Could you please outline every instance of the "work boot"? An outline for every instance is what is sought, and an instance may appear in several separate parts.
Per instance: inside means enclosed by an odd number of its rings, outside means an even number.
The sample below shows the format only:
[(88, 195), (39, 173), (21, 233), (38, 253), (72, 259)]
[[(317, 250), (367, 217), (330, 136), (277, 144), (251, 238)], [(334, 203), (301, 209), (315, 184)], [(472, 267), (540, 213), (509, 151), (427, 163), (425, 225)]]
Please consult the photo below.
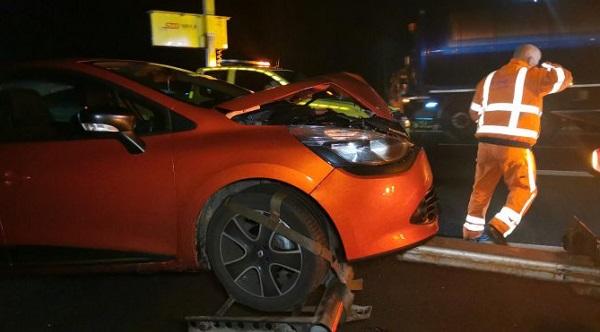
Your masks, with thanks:
[(490, 225), (487, 226), (486, 233), (488, 237), (496, 244), (501, 245), (507, 245), (507, 242), (505, 238), (502, 233), (499, 232), (494, 226)]

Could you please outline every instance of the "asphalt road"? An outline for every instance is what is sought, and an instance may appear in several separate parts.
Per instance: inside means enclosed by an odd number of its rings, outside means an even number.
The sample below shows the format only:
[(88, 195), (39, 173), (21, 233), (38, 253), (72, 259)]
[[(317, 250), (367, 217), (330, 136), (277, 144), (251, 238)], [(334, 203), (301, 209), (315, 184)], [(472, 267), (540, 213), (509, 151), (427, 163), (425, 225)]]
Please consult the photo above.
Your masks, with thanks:
[[(342, 330), (349, 332), (438, 331), (600, 331), (600, 299), (576, 296), (566, 284), (544, 282), (501, 275), (412, 263), (400, 262), (392, 255), (359, 263), (355, 266), (356, 274), (365, 279), (365, 289), (357, 294), (356, 303), (374, 305), (372, 317), (369, 321), (347, 323)], [(0, 331), (186, 331), (183, 318), (188, 315), (209, 315), (215, 312), (225, 298), (224, 292), (211, 273), (183, 274), (39, 276), (0, 278)]]
[[(513, 242), (560, 246), (563, 233), (575, 215), (585, 222), (596, 234), (600, 233), (600, 177), (593, 177), (590, 172), (590, 155), (593, 148), (600, 147), (600, 134), (582, 134), (570, 133), (556, 136), (551, 139), (542, 140), (534, 149), (538, 170), (538, 195), (529, 212), (516, 230), (507, 240)], [(415, 140), (426, 148), (432, 167), (441, 208), (441, 235), (456, 237), (460, 237), (473, 182), (477, 149), (476, 141), (468, 140), (457, 141), (440, 133), (434, 134), (427, 132), (414, 134)], [(492, 200), (488, 212), (487, 221), (500, 210), (506, 198), (507, 190), (501, 181)]]

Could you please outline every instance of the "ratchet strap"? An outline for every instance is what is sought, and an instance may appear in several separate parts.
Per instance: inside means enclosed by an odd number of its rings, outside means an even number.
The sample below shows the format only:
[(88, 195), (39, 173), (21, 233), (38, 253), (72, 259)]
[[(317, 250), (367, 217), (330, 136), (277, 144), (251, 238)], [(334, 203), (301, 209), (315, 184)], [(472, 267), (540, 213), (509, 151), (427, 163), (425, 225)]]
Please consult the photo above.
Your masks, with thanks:
[(316, 241), (298, 232), (287, 227), (280, 221), (282, 204), (287, 195), (282, 192), (276, 192), (270, 200), (270, 216), (266, 216), (257, 211), (235, 202), (235, 197), (229, 198), (225, 204), (230, 210), (243, 216), (267, 228), (275, 233), (279, 234), (296, 243), (307, 250), (327, 261), (339, 280), (346, 285), (351, 281), (341, 265), (335, 258), (331, 251), (327, 247)]

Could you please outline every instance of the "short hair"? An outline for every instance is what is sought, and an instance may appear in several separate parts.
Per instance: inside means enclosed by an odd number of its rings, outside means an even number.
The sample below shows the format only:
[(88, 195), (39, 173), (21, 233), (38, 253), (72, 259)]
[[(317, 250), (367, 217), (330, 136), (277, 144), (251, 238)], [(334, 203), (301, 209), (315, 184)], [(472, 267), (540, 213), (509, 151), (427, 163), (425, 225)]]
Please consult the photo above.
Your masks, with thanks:
[(526, 60), (531, 56), (536, 53), (541, 54), (541, 50), (536, 46), (532, 44), (524, 44), (519, 46), (515, 49), (515, 50), (513, 54), (513, 58), (519, 59)]

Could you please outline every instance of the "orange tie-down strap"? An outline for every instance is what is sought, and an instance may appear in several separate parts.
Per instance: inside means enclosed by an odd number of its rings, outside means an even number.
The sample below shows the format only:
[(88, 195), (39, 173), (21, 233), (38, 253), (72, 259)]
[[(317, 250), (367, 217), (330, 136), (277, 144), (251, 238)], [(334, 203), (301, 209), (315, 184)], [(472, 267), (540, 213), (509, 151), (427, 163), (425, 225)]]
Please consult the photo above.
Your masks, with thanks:
[(281, 211), (281, 207), (288, 194), (281, 192), (277, 192), (272, 197), (270, 201), (270, 216), (266, 216), (254, 210), (236, 202), (235, 196), (228, 198), (224, 205), (228, 209), (245, 217), (267, 228), (272, 231), (285, 237), (311, 252), (327, 261), (339, 280), (353, 290), (357, 290), (361, 288), (361, 280), (352, 280), (352, 276), (347, 274), (352, 269), (344, 269), (342, 264), (339, 262), (328, 248), (320, 243), (309, 238), (300, 233), (285, 226), (281, 227), (284, 224), (280, 222)]

